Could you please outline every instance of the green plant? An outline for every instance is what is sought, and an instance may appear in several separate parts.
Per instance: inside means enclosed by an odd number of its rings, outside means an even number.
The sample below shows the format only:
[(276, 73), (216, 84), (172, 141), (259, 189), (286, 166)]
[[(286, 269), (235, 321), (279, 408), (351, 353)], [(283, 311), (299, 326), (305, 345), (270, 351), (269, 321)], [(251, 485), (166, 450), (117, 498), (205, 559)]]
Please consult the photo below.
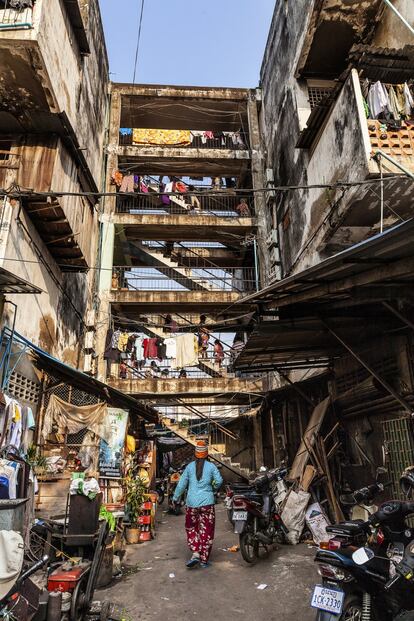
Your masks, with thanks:
[(123, 481), (125, 489), (125, 495), (128, 513), (130, 521), (132, 527), (137, 527), (138, 519), (141, 513), (142, 505), (145, 499), (145, 495), (147, 492), (147, 488), (143, 479), (136, 475), (131, 471), (124, 479)]
[(39, 475), (44, 473), (47, 468), (47, 462), (46, 458), (42, 455), (36, 446), (32, 444), (28, 447), (26, 456), (26, 460), (32, 468), (35, 473)]
[(116, 528), (116, 519), (110, 511), (109, 512), (103, 504), (100, 509), (99, 517), (107, 522), (110, 528), (110, 532), (114, 532)]

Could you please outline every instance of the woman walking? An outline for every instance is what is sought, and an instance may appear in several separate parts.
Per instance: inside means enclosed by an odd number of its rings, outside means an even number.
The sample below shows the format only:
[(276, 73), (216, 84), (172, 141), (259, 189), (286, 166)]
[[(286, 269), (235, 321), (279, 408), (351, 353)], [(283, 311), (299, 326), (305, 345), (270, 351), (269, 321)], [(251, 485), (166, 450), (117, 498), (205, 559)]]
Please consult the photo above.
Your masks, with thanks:
[(186, 565), (189, 569), (198, 566), (205, 568), (209, 566), (208, 562), (212, 547), (214, 537), (215, 519), (214, 492), (218, 490), (224, 481), (217, 467), (208, 460), (208, 449), (205, 441), (198, 440), (195, 450), (195, 460), (186, 466), (178, 484), (173, 499), (177, 503), (185, 490), (187, 490), (185, 527), (186, 529), (188, 546), (193, 553)]

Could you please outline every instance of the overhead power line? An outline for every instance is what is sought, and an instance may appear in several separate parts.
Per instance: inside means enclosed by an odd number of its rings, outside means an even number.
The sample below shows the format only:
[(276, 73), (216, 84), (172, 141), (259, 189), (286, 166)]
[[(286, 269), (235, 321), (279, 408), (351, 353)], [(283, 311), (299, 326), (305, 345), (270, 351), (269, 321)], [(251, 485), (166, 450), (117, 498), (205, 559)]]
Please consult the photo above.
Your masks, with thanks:
[(137, 40), (135, 56), (134, 68), (133, 75), (133, 79), (132, 83), (135, 84), (136, 73), (138, 60), (139, 51), (141, 36), (142, 27), (143, 15), (145, 0), (141, 0), (141, 8), (139, 20), (139, 24)]
[[(0, 196), (17, 199), (22, 198), (45, 197), (57, 198), (65, 196), (82, 197), (94, 197), (98, 199), (102, 197), (136, 197), (141, 196), (148, 197), (148, 193), (142, 192), (125, 192), (121, 193), (113, 192), (82, 192), (52, 191), (40, 192), (24, 189), (10, 189), (0, 188)], [(375, 179), (368, 179), (360, 181), (340, 181), (329, 184), (324, 183), (307, 185), (288, 185), (274, 186), (262, 188), (237, 188), (236, 193), (240, 195), (244, 193), (253, 194), (257, 193), (284, 192), (318, 189), (341, 189), (354, 187), (371, 186), (377, 183), (381, 183), (381, 178)], [(382, 182), (394, 181), (403, 177), (400, 173), (383, 178)], [(159, 193), (168, 196), (178, 196), (183, 197), (183, 194), (175, 192), (161, 192)], [(217, 196), (223, 198), (223, 192), (208, 192), (209, 197)], [(190, 193), (195, 196), (207, 196), (206, 191)]]

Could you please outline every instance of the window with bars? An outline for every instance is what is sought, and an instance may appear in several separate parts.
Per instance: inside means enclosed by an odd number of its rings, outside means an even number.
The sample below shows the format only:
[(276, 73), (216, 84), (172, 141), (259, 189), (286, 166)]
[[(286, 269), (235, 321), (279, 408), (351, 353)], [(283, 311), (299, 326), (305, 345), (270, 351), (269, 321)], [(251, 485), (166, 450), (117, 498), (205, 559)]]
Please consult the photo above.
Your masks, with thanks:
[(308, 85), (308, 98), (311, 110), (312, 110), (328, 95), (332, 92), (334, 86), (314, 86)]
[(40, 388), (40, 384), (32, 380), (17, 372), (13, 372), (10, 379), (7, 391), (10, 395), (14, 397), (17, 401), (29, 404), (33, 406), (37, 405), (39, 398)]

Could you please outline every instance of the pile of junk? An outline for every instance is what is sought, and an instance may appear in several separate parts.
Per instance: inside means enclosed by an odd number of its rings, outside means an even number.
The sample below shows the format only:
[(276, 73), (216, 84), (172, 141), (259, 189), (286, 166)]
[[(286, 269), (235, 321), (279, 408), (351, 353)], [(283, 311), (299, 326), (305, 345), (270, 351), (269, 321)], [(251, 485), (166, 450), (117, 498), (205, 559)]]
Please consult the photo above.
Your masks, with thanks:
[(25, 486), (29, 486), (28, 477), (20, 477), (18, 499), (0, 498), (0, 619), (19, 621), (82, 621), (87, 619), (114, 620), (123, 618), (110, 602), (93, 601), (95, 589), (105, 582), (105, 555), (114, 535), (107, 521), (100, 517), (102, 494), (98, 489), (87, 494), (68, 493), (65, 513), (53, 519), (31, 519), (32, 511), (30, 492), (26, 494)]

